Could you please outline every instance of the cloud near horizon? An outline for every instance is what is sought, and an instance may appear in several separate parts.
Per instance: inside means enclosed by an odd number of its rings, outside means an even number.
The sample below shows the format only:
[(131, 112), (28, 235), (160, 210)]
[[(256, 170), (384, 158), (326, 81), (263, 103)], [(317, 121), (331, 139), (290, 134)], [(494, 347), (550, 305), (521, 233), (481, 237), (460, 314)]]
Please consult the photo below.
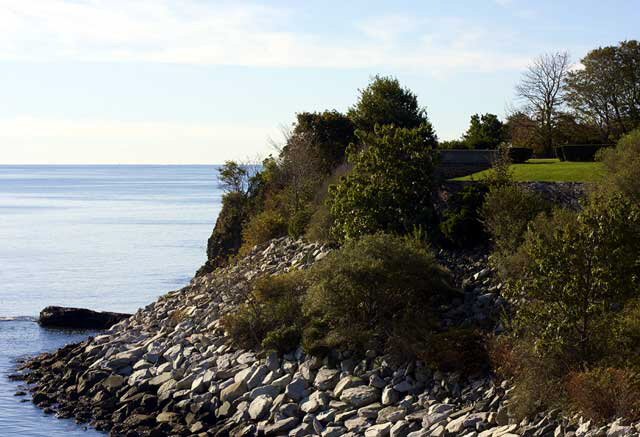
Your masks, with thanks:
[(0, 28), (4, 29), (0, 43), (0, 61), (23, 61), (151, 62), (185, 64), (259, 67), (392, 68), (411, 70), (426, 70), (436, 74), (457, 69), (468, 71), (491, 71), (522, 68), (531, 59), (529, 55), (509, 53), (488, 43), (496, 37), (490, 31), (469, 23), (441, 20), (437, 23), (403, 14), (375, 15), (350, 24), (348, 32), (331, 36), (310, 30), (300, 30), (297, 24), (300, 12), (286, 7), (268, 6), (245, 2), (204, 2), (193, 0), (95, 0), (81, 1), (59, 0), (4, 0), (0, 9)]
[[(137, 163), (156, 164), (190, 164), (197, 163), (220, 164), (229, 159), (258, 161), (265, 156), (256, 156), (256, 145), (266, 144), (271, 136), (278, 138), (278, 130), (268, 125), (241, 123), (142, 121), (125, 121), (94, 119), (70, 119), (18, 116), (0, 119), (0, 143), (11, 148), (12, 153), (3, 157), (1, 164), (82, 164), (87, 163), (106, 164)], [(181, 151), (176, 158), (176, 150)]]

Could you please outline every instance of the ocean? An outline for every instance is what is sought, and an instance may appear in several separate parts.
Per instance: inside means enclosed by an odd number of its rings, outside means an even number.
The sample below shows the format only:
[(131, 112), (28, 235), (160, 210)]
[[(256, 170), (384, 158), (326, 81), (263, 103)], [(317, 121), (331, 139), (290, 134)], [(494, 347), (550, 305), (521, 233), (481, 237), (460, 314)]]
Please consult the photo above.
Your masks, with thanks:
[(18, 358), (56, 349), (67, 343), (81, 341), (93, 332), (43, 329), (34, 321), (41, 309), (49, 305), (72, 306), (109, 311), (132, 312), (152, 302), (160, 295), (188, 284), (195, 271), (206, 259), (206, 242), (220, 209), (222, 192), (217, 187), (217, 166), (115, 166), (0, 166), (0, 436), (93, 436), (102, 434), (69, 420), (58, 420), (13, 395), (20, 384), (7, 380)]

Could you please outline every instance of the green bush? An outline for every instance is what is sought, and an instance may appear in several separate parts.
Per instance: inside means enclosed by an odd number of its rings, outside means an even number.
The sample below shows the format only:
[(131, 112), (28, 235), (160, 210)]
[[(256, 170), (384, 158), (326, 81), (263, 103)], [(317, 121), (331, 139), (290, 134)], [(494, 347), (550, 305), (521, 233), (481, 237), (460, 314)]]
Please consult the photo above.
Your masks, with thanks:
[(536, 346), (540, 351), (560, 351), (575, 363), (592, 362), (601, 358), (608, 338), (612, 335), (614, 315), (629, 299), (637, 296), (640, 289), (640, 206), (618, 195), (595, 196), (580, 213), (571, 218), (557, 213), (548, 218), (541, 216), (535, 220), (526, 235), (522, 250), (525, 256), (522, 271), (508, 282), (507, 296), (523, 302), (517, 309), (516, 324), (520, 326), (522, 331), (534, 337)]
[(339, 251), (333, 252), (309, 271), (310, 288), (304, 306), (304, 312), (307, 318), (314, 321), (305, 331), (305, 345), (312, 350), (323, 350), (340, 345), (362, 351), (371, 348), (378, 349), (386, 347), (398, 337), (411, 344), (418, 344), (437, 327), (438, 318), (434, 311), (437, 305), (450, 299), (454, 291), (449, 284), (451, 275), (436, 263), (432, 254), (425, 249), (400, 237), (380, 234), (363, 237), (359, 240), (347, 242)]
[(254, 246), (262, 244), (272, 239), (287, 235), (288, 227), (286, 220), (276, 211), (268, 209), (252, 217), (242, 231), (243, 243), (239, 253), (243, 255), (250, 251)]
[(336, 185), (330, 186), (330, 212), (335, 221), (331, 233), (339, 240), (345, 240), (380, 231), (402, 233), (409, 231), (416, 225), (426, 225), (431, 221), (433, 206), (430, 198), (435, 184), (434, 172), (435, 158), (432, 148), (437, 143), (433, 135), (425, 142), (425, 128), (412, 129), (396, 128), (392, 126), (376, 127), (375, 134), (361, 131), (357, 133), (362, 142), (362, 148), (350, 147), (349, 160), (354, 166), (351, 172)]
[(307, 226), (311, 218), (312, 212), (311, 208), (306, 208), (296, 212), (292, 214), (288, 222), (287, 226), (288, 234), (294, 238), (298, 238), (302, 236), (306, 231)]
[(533, 153), (533, 149), (529, 148), (517, 147), (509, 147), (509, 156), (512, 163), (524, 163), (532, 157)]
[(307, 240), (326, 243), (332, 242), (333, 240), (331, 233), (331, 229), (333, 225), (333, 221), (328, 207), (324, 203), (323, 205), (318, 206), (311, 216), (307, 227), (306, 236)]
[(620, 139), (616, 147), (605, 149), (601, 151), (600, 158), (603, 163), (605, 170), (603, 186), (611, 191), (616, 191), (621, 193), (640, 204), (640, 129), (637, 129)]
[(237, 346), (249, 348), (260, 346), (282, 352), (287, 352), (299, 345), (304, 324), (301, 309), (302, 301), (307, 284), (304, 272), (296, 271), (282, 275), (262, 277), (255, 282), (246, 302), (222, 318), (222, 324)]
[(515, 183), (501, 186), (495, 186), (491, 188), (485, 198), (481, 213), (487, 230), (493, 242), (495, 251), (500, 254), (513, 254), (524, 241), (524, 234), (529, 223), (542, 212), (548, 211), (550, 207), (540, 195), (526, 190)]
[(470, 185), (465, 187), (460, 191), (455, 193), (448, 204), (448, 208), (444, 211), (442, 220), (439, 226), (441, 232), (444, 237), (449, 243), (462, 248), (472, 247), (486, 240), (486, 235), (480, 214), (481, 210), (487, 190), (484, 185)]

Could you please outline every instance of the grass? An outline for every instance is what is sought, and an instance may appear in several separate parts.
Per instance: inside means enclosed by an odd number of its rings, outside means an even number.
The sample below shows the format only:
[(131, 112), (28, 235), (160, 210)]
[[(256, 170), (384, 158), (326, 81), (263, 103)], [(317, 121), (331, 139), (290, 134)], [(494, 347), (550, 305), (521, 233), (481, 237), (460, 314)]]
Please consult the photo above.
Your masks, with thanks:
[[(601, 176), (602, 168), (602, 164), (598, 162), (562, 162), (557, 159), (531, 159), (525, 163), (512, 165), (513, 176), (516, 181), (570, 182), (597, 182)], [(455, 180), (482, 180), (491, 170), (486, 170), (466, 176), (453, 179)]]

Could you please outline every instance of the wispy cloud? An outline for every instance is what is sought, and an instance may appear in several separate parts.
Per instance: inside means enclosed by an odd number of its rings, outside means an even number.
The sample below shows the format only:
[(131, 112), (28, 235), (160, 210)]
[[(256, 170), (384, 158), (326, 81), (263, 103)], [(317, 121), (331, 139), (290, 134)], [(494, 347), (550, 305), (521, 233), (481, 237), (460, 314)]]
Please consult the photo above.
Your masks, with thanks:
[(375, 16), (353, 24), (353, 32), (346, 36), (333, 37), (329, 34), (295, 30), (296, 11), (292, 9), (239, 2), (201, 2), (194, 0), (89, 0), (81, 1), (59, 0), (4, 0), (0, 5), (0, 59), (25, 61), (66, 60), (121, 62), (126, 61), (270, 67), (391, 68), (428, 70), (434, 72), (456, 69), (488, 71), (523, 67), (529, 57), (507, 54), (490, 48), (487, 44), (475, 44), (483, 33), (462, 26), (444, 39), (426, 31), (418, 20), (404, 15)]

